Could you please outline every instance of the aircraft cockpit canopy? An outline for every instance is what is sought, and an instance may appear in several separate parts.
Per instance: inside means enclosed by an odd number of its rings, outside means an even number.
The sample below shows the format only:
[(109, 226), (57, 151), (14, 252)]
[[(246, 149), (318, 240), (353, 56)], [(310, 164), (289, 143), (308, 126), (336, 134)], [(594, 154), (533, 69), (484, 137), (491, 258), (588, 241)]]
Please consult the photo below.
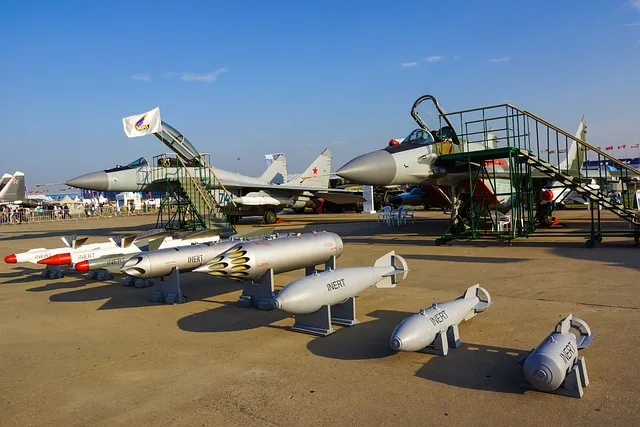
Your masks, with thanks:
[(143, 157), (141, 157), (131, 162), (125, 166), (117, 165), (113, 168), (105, 170), (105, 172), (113, 172), (122, 170), (135, 169), (144, 166), (148, 164), (148, 161)]
[(428, 145), (432, 144), (436, 142), (433, 137), (430, 133), (422, 129), (415, 129), (403, 140), (401, 144), (411, 144)]

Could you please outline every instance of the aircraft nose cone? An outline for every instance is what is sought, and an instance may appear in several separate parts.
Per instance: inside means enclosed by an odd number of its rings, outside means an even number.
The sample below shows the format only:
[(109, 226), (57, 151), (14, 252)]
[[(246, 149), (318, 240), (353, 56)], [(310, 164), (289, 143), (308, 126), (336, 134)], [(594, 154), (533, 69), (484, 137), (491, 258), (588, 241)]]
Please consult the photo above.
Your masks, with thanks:
[(350, 161), (337, 171), (336, 174), (345, 179), (351, 182), (367, 185), (389, 185), (395, 177), (396, 173), (396, 164), (392, 155), (385, 150), (380, 150), (359, 156)]
[(106, 172), (102, 171), (98, 171), (76, 177), (69, 180), (65, 182), (66, 185), (77, 188), (96, 191), (108, 191), (108, 176)]

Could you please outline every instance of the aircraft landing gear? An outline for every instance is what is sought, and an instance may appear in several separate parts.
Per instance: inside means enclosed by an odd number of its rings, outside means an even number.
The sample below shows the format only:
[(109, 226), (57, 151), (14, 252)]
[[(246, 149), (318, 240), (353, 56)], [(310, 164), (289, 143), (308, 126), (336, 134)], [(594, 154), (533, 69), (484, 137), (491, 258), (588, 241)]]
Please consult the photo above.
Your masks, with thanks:
[(268, 224), (274, 224), (279, 220), (275, 211), (271, 209), (268, 209), (264, 214), (263, 218), (265, 223)]

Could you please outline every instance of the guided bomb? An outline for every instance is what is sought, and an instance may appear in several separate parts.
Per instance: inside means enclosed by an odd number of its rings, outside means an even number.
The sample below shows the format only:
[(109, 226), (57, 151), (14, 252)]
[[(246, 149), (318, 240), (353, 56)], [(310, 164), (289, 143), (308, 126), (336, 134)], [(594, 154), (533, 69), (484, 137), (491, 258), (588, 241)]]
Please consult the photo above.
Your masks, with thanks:
[[(541, 391), (548, 392), (556, 391), (561, 394), (577, 397), (583, 397), (583, 387), (589, 386), (589, 381), (584, 356), (578, 356), (578, 350), (586, 348), (591, 342), (595, 335), (590, 329), (586, 322), (570, 314), (558, 323), (554, 331), (536, 348), (529, 353), (523, 363), (524, 374), (528, 382), (535, 388)], [(572, 330), (576, 332), (578, 336), (571, 332)]]
[[(460, 344), (458, 325), (463, 321), (469, 320), (478, 313), (482, 312), (491, 305), (491, 299), (489, 293), (477, 284), (468, 288), (464, 294), (455, 300), (441, 303), (434, 303), (429, 309), (421, 309), (419, 313), (413, 315), (403, 320), (392, 332), (390, 343), (391, 348), (397, 351), (419, 351), (425, 349), (433, 344), (436, 353), (445, 356), (448, 352), (448, 347), (457, 348)], [(486, 298), (481, 300), (481, 292)]]
[(277, 238), (267, 238), (241, 242), (218, 256), (209, 259), (193, 270), (195, 272), (205, 273), (213, 276), (230, 278), (243, 281), (259, 279), (271, 270), (275, 274), (291, 271), (321, 264), (327, 262), (332, 256), (339, 257), (343, 251), (343, 242), (337, 234), (330, 232), (313, 232), (303, 234), (299, 233)]
[(378, 288), (394, 288), (398, 282), (406, 278), (408, 271), (407, 264), (403, 258), (392, 251), (375, 261), (374, 266), (364, 267), (340, 268), (312, 274), (296, 280), (287, 285), (280, 291), (275, 299), (276, 308), (295, 314), (310, 314), (318, 311), (324, 306), (331, 306), (345, 302), (348, 298), (356, 296), (367, 288), (374, 286)]

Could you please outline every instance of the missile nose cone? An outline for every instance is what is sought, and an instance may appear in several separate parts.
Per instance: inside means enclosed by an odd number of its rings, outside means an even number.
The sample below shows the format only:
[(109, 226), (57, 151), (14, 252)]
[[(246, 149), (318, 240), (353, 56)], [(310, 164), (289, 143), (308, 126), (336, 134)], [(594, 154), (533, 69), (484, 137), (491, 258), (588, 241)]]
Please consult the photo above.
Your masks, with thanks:
[(76, 271), (89, 271), (89, 262), (85, 260), (78, 263), (75, 266)]
[(7, 263), (15, 263), (17, 262), (17, 258), (15, 254), (10, 254), (12, 255), (9, 255), (4, 258), (6, 264)]
[(138, 278), (143, 278), (150, 273), (150, 263), (147, 257), (143, 254), (144, 255), (135, 256), (126, 261), (124, 265), (122, 266), (121, 271), (125, 274)]
[(395, 160), (391, 154), (384, 150), (378, 150), (378, 151), (367, 153), (352, 159), (336, 172), (337, 175), (352, 182), (367, 185), (388, 185), (392, 183), (396, 173), (396, 164)]
[(37, 264), (52, 265), (58, 265), (56, 266), (64, 265), (68, 265), (72, 263), (71, 254), (69, 253), (64, 253), (62, 254), (53, 255), (47, 258), (38, 261)]
[(93, 172), (73, 178), (65, 182), (66, 185), (77, 188), (96, 191), (108, 191), (108, 186), (109, 182), (107, 173), (103, 171), (96, 171), (98, 172)]
[(392, 337), (390, 344), (391, 348), (396, 351), (398, 351), (402, 350), (402, 340), (398, 337)]

